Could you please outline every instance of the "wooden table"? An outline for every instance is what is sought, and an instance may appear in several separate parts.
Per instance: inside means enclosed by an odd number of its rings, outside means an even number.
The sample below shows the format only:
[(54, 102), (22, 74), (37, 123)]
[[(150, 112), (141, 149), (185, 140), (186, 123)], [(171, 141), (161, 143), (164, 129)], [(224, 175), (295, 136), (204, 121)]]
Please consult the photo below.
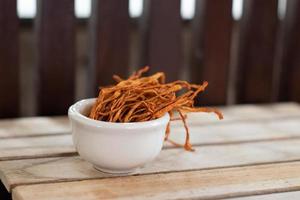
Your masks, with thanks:
[[(0, 178), (5, 187), (12, 195), (14, 200), (57, 199), (104, 199), (108, 198), (139, 199), (215, 199), (229, 198), (245, 200), (260, 199), (300, 199), (300, 105), (293, 103), (283, 103), (285, 104), (235, 106), (223, 108), (225, 119), (221, 121), (216, 120), (215, 115), (205, 114), (189, 114), (188, 121), (191, 131), (191, 139), (197, 152), (190, 153), (165, 143), (163, 150), (155, 161), (138, 170), (135, 174), (127, 176), (120, 176), (102, 173), (94, 169), (91, 164), (84, 161), (77, 154), (73, 146), (67, 117), (51, 117), (25, 118), (0, 121)], [(184, 142), (184, 130), (180, 121), (173, 123), (171, 136), (174, 140)]]

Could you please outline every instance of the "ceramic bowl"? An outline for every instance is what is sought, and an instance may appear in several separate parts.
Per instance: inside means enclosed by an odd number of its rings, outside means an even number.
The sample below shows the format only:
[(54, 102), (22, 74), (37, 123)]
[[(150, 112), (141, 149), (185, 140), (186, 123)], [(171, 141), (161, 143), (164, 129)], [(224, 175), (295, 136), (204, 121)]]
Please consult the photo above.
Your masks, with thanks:
[(87, 116), (96, 99), (95, 98), (82, 100), (71, 106), (68, 111), (68, 115), (71, 122), (73, 141), (76, 149), (81, 157), (94, 165), (95, 168), (101, 171), (111, 173), (129, 173), (149, 162), (155, 158), (160, 152), (162, 148), (167, 124), (169, 120), (169, 114), (166, 114), (161, 118), (145, 122), (120, 123), (99, 121), (88, 118)]

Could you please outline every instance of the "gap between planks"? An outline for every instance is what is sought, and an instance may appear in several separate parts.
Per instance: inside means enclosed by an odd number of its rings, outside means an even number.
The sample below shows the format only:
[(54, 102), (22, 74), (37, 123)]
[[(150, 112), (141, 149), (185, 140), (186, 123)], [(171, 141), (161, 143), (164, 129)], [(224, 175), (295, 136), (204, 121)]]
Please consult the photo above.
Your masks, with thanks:
[[(29, 199), (33, 200), (37, 199), (42, 200), (50, 199), (54, 200), (59, 199), (83, 199), (92, 200), (101, 198), (144, 199), (162, 199), (166, 198), (171, 199), (219, 199), (257, 195), (268, 194), (276, 192), (300, 191), (300, 161), (297, 162), (291, 162), (275, 164), (271, 164), (228, 168), (205, 170), (177, 172), (158, 174), (152, 174), (137, 176), (120, 177), (69, 182), (28, 185), (19, 186), (13, 189), (13, 196), (14, 200), (25, 200)], [(71, 187), (72, 192), (68, 192)]]
[[(162, 173), (166, 173), (182, 171), (204, 170), (211, 169), (224, 168), (236, 166), (237, 167), (270, 163), (292, 162), (300, 160), (300, 140), (295, 141), (283, 141), (259, 143), (230, 145), (222, 146), (199, 147), (195, 153), (186, 152), (179, 149), (170, 149), (161, 152), (157, 159), (144, 167), (136, 171), (134, 175)], [(0, 162), (0, 177), (6, 188), (10, 191), (12, 187), (19, 185), (55, 182), (81, 180), (100, 178), (105, 178), (118, 175), (105, 174), (95, 170), (91, 164), (77, 157), (65, 157), (53, 158), (35, 159), (8, 161), (4, 161)]]

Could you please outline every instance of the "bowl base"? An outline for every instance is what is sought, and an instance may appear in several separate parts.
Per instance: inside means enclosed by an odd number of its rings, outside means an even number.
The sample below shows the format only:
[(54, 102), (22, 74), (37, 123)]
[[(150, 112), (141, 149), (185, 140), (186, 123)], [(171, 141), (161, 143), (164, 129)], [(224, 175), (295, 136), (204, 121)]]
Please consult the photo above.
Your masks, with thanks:
[(102, 172), (112, 174), (121, 174), (128, 175), (133, 174), (136, 170), (136, 168), (128, 170), (115, 170), (107, 169), (94, 165), (94, 168), (99, 171)]

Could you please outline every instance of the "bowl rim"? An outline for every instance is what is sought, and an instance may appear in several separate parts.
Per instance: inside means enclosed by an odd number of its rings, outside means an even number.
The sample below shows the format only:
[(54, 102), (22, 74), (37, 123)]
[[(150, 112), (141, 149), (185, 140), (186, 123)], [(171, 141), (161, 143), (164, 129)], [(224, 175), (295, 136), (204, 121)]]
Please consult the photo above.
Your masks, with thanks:
[(97, 120), (92, 119), (80, 113), (78, 109), (84, 107), (82, 106), (87, 106), (91, 104), (95, 101), (96, 101), (96, 98), (89, 98), (87, 99), (83, 99), (78, 101), (69, 107), (68, 112), (68, 117), (72, 120), (94, 127), (109, 128), (117, 128), (124, 129), (124, 128), (128, 129), (147, 128), (156, 126), (160, 126), (169, 122), (170, 118), (169, 114), (167, 113), (161, 117), (157, 119), (152, 120), (143, 122), (127, 122), (123, 123), (115, 122), (109, 122)]

